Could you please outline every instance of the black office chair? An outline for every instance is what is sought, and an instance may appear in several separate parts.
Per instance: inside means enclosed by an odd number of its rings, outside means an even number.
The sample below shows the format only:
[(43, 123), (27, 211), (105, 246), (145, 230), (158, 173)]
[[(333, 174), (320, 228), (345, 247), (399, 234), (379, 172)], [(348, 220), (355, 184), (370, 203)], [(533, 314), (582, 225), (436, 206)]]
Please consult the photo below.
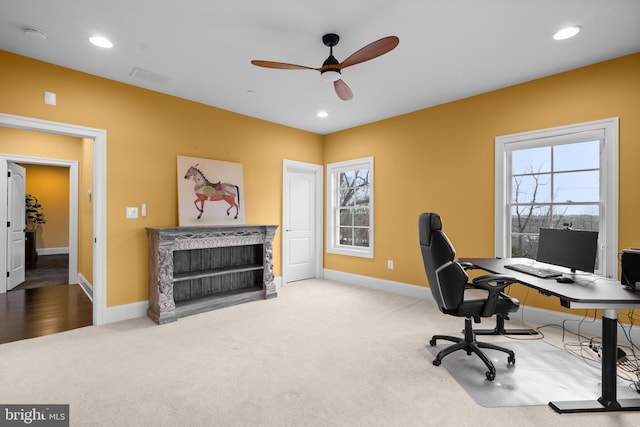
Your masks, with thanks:
[(435, 213), (422, 213), (419, 218), (419, 239), (425, 269), (431, 291), (440, 311), (445, 314), (465, 318), (464, 338), (442, 335), (434, 335), (430, 341), (430, 346), (435, 346), (437, 340), (447, 340), (455, 343), (440, 351), (433, 362), (434, 366), (439, 366), (443, 358), (449, 354), (458, 350), (465, 350), (468, 355), (477, 354), (487, 366), (486, 379), (495, 380), (496, 370), (490, 359), (482, 352), (481, 348), (498, 350), (508, 354), (508, 364), (515, 364), (515, 354), (512, 350), (492, 344), (476, 341), (471, 320), (479, 323), (481, 317), (489, 317), (500, 314), (504, 315), (519, 310), (519, 301), (502, 293), (504, 288), (515, 282), (514, 278), (501, 275), (486, 275), (475, 278), (469, 284), (469, 278), (465, 270), (459, 262), (455, 261), (455, 250), (442, 229), (441, 217)]

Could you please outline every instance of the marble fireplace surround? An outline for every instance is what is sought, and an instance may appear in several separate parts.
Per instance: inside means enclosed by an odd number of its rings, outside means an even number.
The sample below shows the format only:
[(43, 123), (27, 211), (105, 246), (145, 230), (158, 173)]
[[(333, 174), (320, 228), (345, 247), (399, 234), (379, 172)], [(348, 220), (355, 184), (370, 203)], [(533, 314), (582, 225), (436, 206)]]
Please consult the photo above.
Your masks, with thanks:
[[(274, 279), (272, 260), (274, 236), (278, 225), (241, 225), (239, 226), (208, 226), (161, 228), (147, 228), (149, 251), (149, 307), (146, 314), (155, 322), (161, 324), (175, 321), (180, 317), (250, 301), (277, 297)], [(204, 270), (191, 271), (174, 275), (174, 252), (212, 248), (227, 248), (254, 245), (263, 245), (262, 259), (250, 265), (216, 265)], [(262, 271), (262, 288), (228, 290), (187, 301), (181, 301), (177, 306), (174, 298), (174, 286), (177, 281), (219, 278), (226, 275), (258, 274)]]

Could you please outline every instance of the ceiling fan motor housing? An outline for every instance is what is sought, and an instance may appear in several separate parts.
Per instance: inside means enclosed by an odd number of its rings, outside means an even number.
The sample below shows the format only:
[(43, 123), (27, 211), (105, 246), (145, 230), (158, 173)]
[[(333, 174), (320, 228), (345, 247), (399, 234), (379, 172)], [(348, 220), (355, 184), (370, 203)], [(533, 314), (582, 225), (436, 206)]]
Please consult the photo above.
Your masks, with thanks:
[[(330, 33), (324, 35), (322, 39), (324, 45), (330, 48), (330, 54), (328, 58), (323, 62), (323, 66), (321, 72), (321, 76), (329, 81), (333, 81), (337, 80), (341, 77), (341, 73), (340, 68), (336, 66), (339, 65), (339, 61), (333, 56), (332, 52), (332, 48), (338, 44), (339, 40), (339, 35)], [(334, 65), (337, 67), (332, 67)]]

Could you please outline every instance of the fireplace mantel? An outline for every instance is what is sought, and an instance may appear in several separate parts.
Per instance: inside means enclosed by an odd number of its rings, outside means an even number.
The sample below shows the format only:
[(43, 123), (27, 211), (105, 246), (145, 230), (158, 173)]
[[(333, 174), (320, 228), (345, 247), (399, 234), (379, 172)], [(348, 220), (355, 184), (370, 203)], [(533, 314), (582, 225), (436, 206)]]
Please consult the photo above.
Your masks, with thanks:
[(149, 301), (148, 316), (158, 324), (171, 322), (185, 316), (254, 300), (277, 297), (274, 281), (272, 259), (272, 244), (277, 225), (242, 225), (238, 226), (212, 226), (157, 228), (147, 228), (149, 248)]

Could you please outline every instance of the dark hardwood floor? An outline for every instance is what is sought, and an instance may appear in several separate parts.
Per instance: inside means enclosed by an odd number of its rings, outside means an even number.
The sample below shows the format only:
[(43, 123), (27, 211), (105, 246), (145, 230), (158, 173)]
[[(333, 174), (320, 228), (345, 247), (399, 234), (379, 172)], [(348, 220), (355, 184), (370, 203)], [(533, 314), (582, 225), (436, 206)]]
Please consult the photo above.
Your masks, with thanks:
[[(52, 270), (47, 273), (41, 275), (40, 282), (33, 276), (22, 285), (6, 293), (0, 295), (0, 344), (30, 338), (41, 336), (92, 325), (93, 315), (93, 309), (91, 301), (79, 285), (59, 284), (52, 284), (51, 280), (56, 271)], [(38, 273), (44, 273), (43, 269)]]
[(69, 265), (68, 254), (55, 254), (53, 255), (38, 255), (37, 261), (33, 262), (33, 268), (27, 268), (25, 271), (25, 281), (21, 284), (14, 288), (14, 290), (34, 288), (51, 285), (64, 284), (69, 284), (69, 274), (68, 267)]

